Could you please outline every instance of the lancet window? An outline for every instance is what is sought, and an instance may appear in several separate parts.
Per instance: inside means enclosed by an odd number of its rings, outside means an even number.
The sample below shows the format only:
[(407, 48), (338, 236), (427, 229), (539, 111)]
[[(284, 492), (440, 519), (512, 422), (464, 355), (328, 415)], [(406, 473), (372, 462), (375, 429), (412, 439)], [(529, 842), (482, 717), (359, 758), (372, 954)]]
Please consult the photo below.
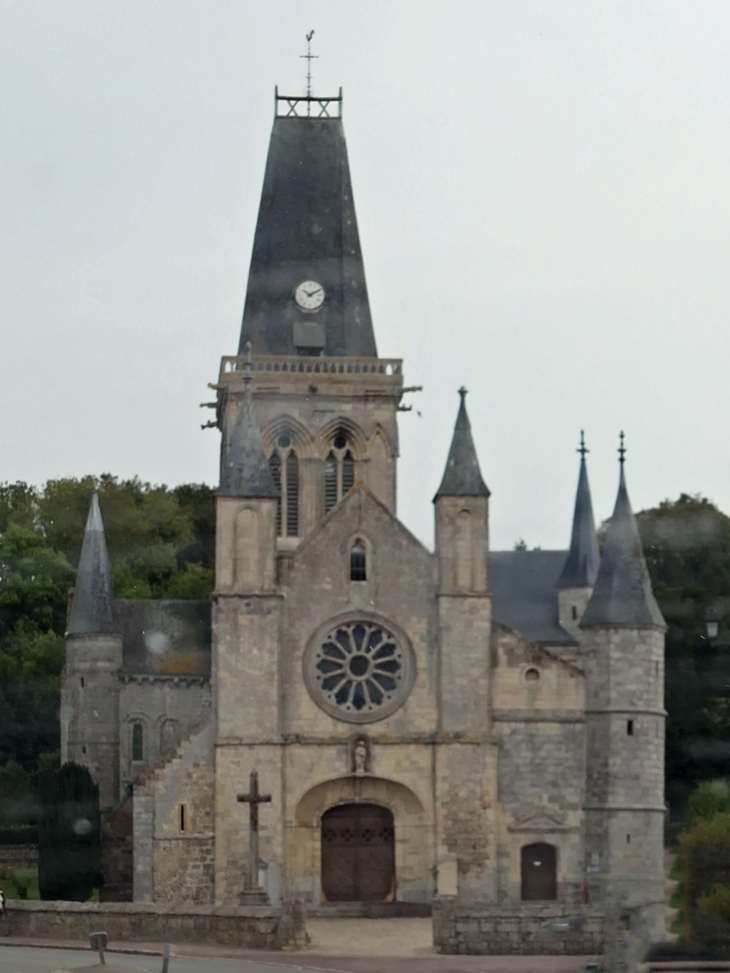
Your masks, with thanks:
[(278, 436), (274, 449), (269, 458), (269, 465), (273, 480), (281, 492), (277, 508), (277, 536), (294, 537), (299, 536), (299, 463), (298, 458), (291, 444), (291, 435), (285, 428)]
[(144, 730), (142, 722), (135, 722), (132, 726), (132, 760), (136, 762), (144, 760)]
[(366, 549), (365, 546), (359, 538), (353, 545), (350, 552), (350, 581), (367, 581)]
[(325, 513), (329, 513), (354, 485), (355, 481), (355, 462), (351, 451), (347, 432), (340, 429), (335, 436), (330, 450), (325, 460)]

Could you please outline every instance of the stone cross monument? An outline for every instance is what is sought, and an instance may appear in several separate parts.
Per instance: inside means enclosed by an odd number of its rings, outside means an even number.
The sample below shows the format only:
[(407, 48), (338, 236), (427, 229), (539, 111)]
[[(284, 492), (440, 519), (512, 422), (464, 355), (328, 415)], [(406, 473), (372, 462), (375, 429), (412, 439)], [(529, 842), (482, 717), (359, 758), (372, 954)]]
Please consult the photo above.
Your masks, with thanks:
[(244, 891), (241, 900), (244, 905), (268, 904), (268, 899), (266, 891), (258, 885), (259, 853), (259, 804), (271, 802), (272, 798), (270, 794), (263, 794), (259, 791), (257, 770), (253, 770), (250, 775), (250, 782), (249, 793), (237, 795), (237, 801), (243, 803), (248, 803), (250, 807), (249, 830), (249, 859)]

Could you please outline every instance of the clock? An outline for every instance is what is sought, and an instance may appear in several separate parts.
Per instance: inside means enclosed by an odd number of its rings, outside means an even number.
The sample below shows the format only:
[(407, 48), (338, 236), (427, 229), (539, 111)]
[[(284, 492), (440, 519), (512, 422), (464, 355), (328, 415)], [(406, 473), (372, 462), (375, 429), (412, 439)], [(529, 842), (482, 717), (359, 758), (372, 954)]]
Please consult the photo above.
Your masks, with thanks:
[(314, 311), (321, 307), (325, 299), (325, 292), (323, 286), (317, 282), (312, 280), (305, 280), (296, 286), (294, 293), (294, 298), (299, 307), (308, 311)]

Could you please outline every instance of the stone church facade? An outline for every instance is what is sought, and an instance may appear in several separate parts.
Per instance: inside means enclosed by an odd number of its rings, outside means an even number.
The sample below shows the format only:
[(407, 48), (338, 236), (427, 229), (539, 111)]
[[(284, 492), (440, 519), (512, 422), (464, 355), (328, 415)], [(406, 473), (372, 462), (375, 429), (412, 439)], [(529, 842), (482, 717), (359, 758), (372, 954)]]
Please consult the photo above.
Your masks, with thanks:
[[(107, 896), (165, 903), (238, 904), (249, 880), (275, 905), (286, 895), (311, 904), (371, 900), (428, 905), (438, 898), (524, 911), (552, 902), (577, 913), (614, 904), (644, 911), (655, 938), (661, 938), (664, 719), (663, 700), (664, 623), (653, 596), (621, 468), (618, 499), (600, 557), (583, 452), (569, 549), (561, 551), (489, 551), (489, 495), (474, 447), (463, 389), (442, 481), (435, 497), (435, 551), (425, 548), (396, 517), (397, 416), (404, 393), (402, 361), (377, 357), (338, 99), (317, 100), (315, 113), (276, 114), (256, 230), (238, 355), (224, 357), (216, 383), (216, 423), (222, 434), (220, 482), (217, 497), (216, 582), (211, 602), (133, 602), (113, 599), (99, 502), (92, 503), (69, 620), (62, 711), (62, 757), (89, 765), (106, 809)], [(237, 799), (248, 791), (252, 770), (270, 801), (260, 805), (259, 861), (249, 862), (249, 805)]]

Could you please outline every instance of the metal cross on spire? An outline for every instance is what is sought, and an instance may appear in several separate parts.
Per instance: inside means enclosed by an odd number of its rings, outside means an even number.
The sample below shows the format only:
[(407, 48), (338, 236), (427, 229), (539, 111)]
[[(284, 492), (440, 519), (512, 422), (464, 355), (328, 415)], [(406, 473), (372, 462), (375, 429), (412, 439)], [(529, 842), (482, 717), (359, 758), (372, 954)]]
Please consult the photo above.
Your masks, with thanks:
[(585, 445), (584, 435), (584, 431), (581, 430), (580, 446), (577, 450), (581, 455), (581, 461), (585, 461), (585, 457), (589, 450)]
[[(307, 59), (308, 63), (307, 68), (307, 90), (306, 97), (311, 99), (311, 59), (318, 59), (318, 56), (311, 54), (311, 41), (314, 34), (314, 29), (304, 36), (306, 36), (308, 47), (306, 55), (301, 55), (300, 58)], [(307, 107), (307, 115), (310, 115), (310, 105), (308, 102)]]
[(625, 461), (625, 454), (627, 450), (624, 445), (624, 433), (622, 430), (620, 433), (620, 445), (618, 450), (619, 456), (619, 460), (622, 467)]

